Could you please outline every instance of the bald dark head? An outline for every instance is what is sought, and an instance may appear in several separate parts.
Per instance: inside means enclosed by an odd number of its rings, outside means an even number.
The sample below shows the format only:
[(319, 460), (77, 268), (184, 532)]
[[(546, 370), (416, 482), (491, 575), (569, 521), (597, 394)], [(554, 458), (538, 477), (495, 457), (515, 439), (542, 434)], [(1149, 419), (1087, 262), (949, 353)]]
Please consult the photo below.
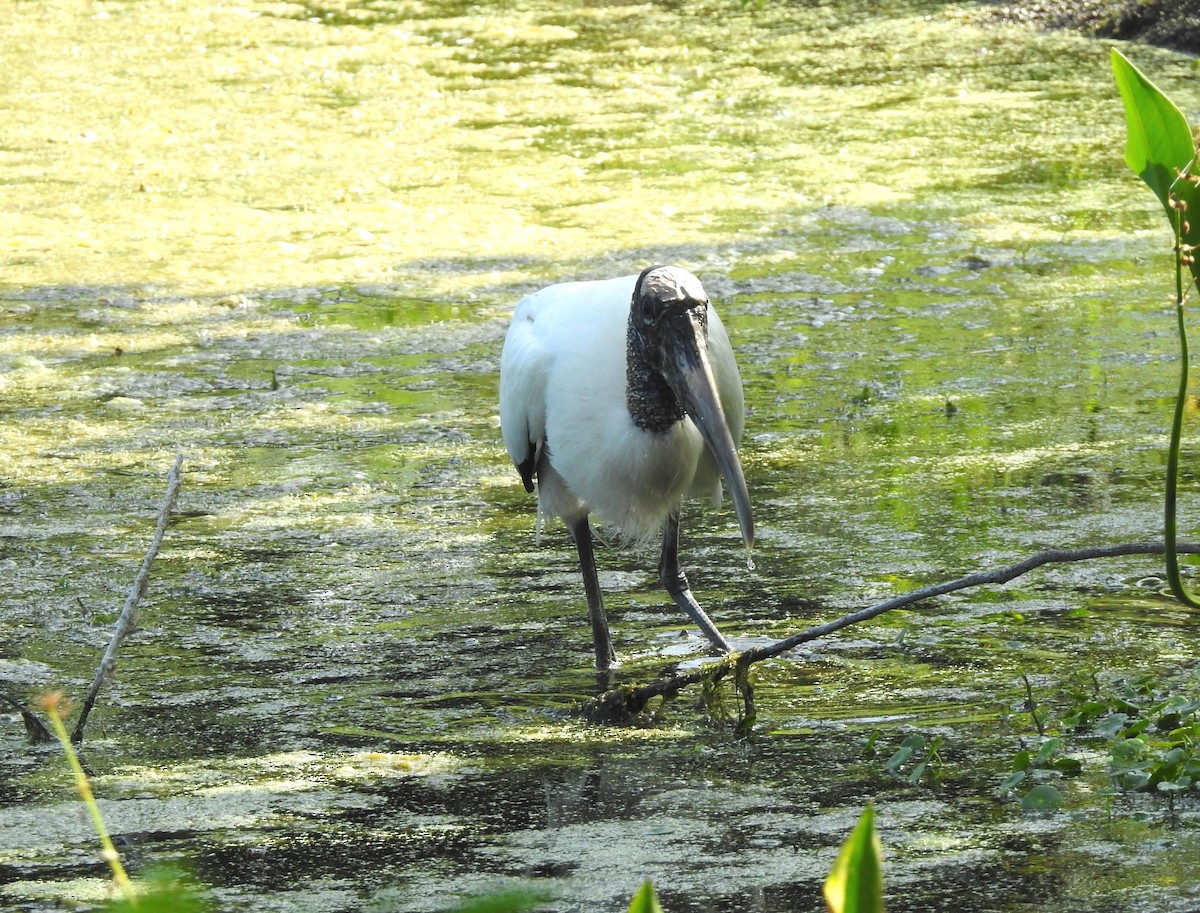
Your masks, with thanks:
[(709, 300), (699, 279), (691, 273), (678, 266), (651, 266), (640, 274), (635, 285), (631, 304), (636, 322), (646, 329), (654, 328), (665, 315), (693, 310), (706, 311)]

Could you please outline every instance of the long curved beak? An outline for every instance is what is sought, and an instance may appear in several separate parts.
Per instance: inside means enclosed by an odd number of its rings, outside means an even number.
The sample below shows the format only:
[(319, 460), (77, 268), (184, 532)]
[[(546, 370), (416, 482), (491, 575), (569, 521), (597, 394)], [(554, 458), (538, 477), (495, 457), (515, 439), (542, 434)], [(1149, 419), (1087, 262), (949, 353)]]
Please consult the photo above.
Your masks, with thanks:
[(753, 546), (754, 538), (753, 518), (748, 491), (734, 441), (718, 395), (716, 384), (707, 353), (707, 345), (703, 329), (695, 317), (687, 313), (672, 316), (670, 329), (666, 336), (669, 340), (668, 354), (663, 366), (664, 377), (699, 430), (724, 479), (733, 501), (744, 541), (748, 549)]

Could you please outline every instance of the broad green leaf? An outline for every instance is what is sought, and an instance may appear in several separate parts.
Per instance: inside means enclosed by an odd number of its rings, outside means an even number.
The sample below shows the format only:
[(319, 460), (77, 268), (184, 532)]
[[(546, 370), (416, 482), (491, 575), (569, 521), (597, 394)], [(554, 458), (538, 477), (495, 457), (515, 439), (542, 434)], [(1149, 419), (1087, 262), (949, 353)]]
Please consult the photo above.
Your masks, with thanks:
[(1131, 738), (1140, 735), (1149, 728), (1150, 721), (1144, 719), (1133, 722), (1125, 729), (1122, 734), (1125, 738)]
[(1098, 722), (1095, 727), (1095, 732), (1113, 738), (1117, 737), (1118, 733), (1123, 731), (1128, 721), (1128, 716), (1123, 713), (1113, 713), (1105, 717)]
[(1052, 769), (1067, 777), (1078, 776), (1082, 771), (1082, 762), (1074, 758), (1060, 758), (1053, 761), (1051, 765)]
[(1024, 811), (1051, 811), (1059, 809), (1063, 803), (1063, 796), (1057, 788), (1049, 784), (1041, 784), (1032, 788), (1024, 797), (1021, 804)]
[(1117, 774), (1116, 779), (1119, 785), (1124, 788), (1137, 791), (1146, 789), (1150, 782), (1150, 775), (1144, 771), (1140, 770), (1127, 770)]
[[(1200, 186), (1186, 179), (1179, 180), (1180, 172), (1195, 172), (1196, 146), (1186, 117), (1166, 95), (1118, 51), (1114, 48), (1111, 53), (1112, 67), (1125, 110), (1127, 127), (1125, 162), (1151, 189), (1163, 205), (1174, 228), (1177, 216), (1169, 201), (1172, 193), (1185, 204), (1181, 234), (1184, 244), (1195, 247), (1200, 244)], [(1192, 261), (1191, 273), (1200, 283), (1200, 259)]]
[(1006, 778), (1001, 784), (998, 791), (1004, 796), (1026, 779), (1027, 775), (1024, 770), (1017, 770)]
[(1144, 760), (1149, 755), (1149, 748), (1146, 742), (1137, 738), (1129, 738), (1118, 742), (1111, 746), (1110, 753), (1113, 763), (1120, 766), (1131, 766)]
[(883, 912), (882, 847), (874, 825), (874, 809), (869, 804), (864, 810), (856, 826), (843, 844), (832, 869), (824, 884), (824, 895), (829, 913), (879, 913)]
[(1188, 789), (1190, 785), (1190, 781), (1164, 781), (1157, 783), (1156, 787), (1158, 791), (1167, 792), (1173, 792), (1184, 791)]
[(886, 763), (887, 769), (893, 773), (897, 771), (903, 764), (909, 760), (913, 753), (912, 748), (907, 746), (901, 746), (889, 759)]
[(1168, 195), (1179, 171), (1187, 168), (1196, 154), (1188, 121), (1174, 103), (1115, 48), (1111, 52), (1113, 70), (1126, 112), (1127, 134), (1125, 160), (1131, 169), (1143, 179), (1169, 211)]
[(1033, 760), (1035, 766), (1043, 764), (1061, 747), (1061, 739), (1057, 738), (1049, 738), (1042, 744)]
[(655, 890), (651, 881), (647, 879), (642, 884), (634, 896), (627, 913), (663, 913), (663, 910), (657, 898)]

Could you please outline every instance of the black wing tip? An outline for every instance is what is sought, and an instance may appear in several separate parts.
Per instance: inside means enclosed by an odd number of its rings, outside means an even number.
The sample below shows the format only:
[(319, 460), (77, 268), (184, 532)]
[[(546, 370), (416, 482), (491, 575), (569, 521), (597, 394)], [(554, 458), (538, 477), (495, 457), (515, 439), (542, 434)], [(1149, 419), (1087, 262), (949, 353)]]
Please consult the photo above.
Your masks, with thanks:
[(534, 480), (536, 468), (534, 455), (532, 453), (529, 457), (517, 466), (519, 472), (526, 491), (530, 493), (534, 492), (535, 488), (535, 484)]

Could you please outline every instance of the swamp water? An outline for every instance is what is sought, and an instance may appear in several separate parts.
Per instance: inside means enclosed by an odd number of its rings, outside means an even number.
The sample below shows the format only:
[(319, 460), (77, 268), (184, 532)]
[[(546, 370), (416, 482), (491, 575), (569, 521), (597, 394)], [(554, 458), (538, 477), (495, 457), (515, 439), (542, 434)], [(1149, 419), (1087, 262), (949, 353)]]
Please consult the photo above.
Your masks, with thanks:
[[(1104, 46), (1068, 36), (976, 27), (968, 9), (938, 3), (615, 5), (381, 3), (46, 3), (8, 5), (2, 82), (5, 255), (0, 298), (0, 683), (22, 700), (50, 687), (81, 697), (146, 547), (174, 453), (185, 454), (183, 491), (135, 634), (92, 717), (84, 750), (107, 821), (132, 869), (180, 860), (223, 911), (442, 910), (471, 893), (532, 883), (549, 890), (552, 910), (620, 910), (647, 876), (671, 911), (813, 910), (837, 847), (868, 800), (878, 806), (891, 910), (1193, 910), (1200, 904), (1195, 801), (1110, 793), (1103, 747), (1073, 748), (1084, 773), (1060, 782), (1065, 808), (1036, 815), (997, 791), (1019, 749), (1036, 742), (1023, 679), (1051, 709), (1064, 686), (1147, 672), (1182, 689), (1195, 663), (1195, 619), (1159, 592), (1160, 561), (1146, 557), (1059, 567), (876, 620), (759, 667), (757, 730), (741, 740), (682, 695), (641, 728), (589, 727), (570, 714), (596, 687), (581, 589), (567, 537), (556, 524), (535, 547), (533, 505), (504, 457), (494, 413), (498, 351), (513, 301), (552, 280), (631, 273), (650, 262), (679, 262), (699, 273), (735, 338), (751, 411), (743, 453), (760, 535), (750, 571), (729, 509), (685, 516), (683, 555), (698, 597), (737, 646), (756, 645), (921, 585), (1061, 547), (1156, 538), (1175, 353), (1165, 220), (1120, 159), (1125, 129)], [(0, 907), (41, 912), (104, 897), (107, 874), (56, 747), (27, 745), (18, 715), (0, 725)], [(655, 585), (653, 557), (604, 549), (600, 559), (625, 683), (642, 683), (704, 656), (703, 644)], [(1198, 120), (1194, 60), (1138, 47), (1132, 57)], [(913, 786), (884, 763), (908, 734), (942, 739), (936, 774)]]

